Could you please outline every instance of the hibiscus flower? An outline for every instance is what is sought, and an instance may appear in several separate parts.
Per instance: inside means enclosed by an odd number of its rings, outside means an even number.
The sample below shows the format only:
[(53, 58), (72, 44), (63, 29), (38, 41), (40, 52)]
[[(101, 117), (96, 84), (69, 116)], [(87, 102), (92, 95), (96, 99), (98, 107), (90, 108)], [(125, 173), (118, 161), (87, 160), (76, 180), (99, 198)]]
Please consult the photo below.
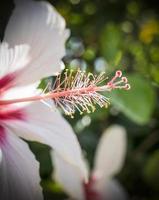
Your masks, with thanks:
[(56, 74), (62, 69), (63, 65), (61, 60), (65, 53), (65, 49), (64, 44), (69, 35), (69, 31), (65, 27), (65, 21), (49, 3), (43, 2), (38, 2), (30, 0), (16, 0), (15, 7), (6, 29), (3, 42), (0, 45), (0, 199), (5, 200), (38, 200), (43, 199), (42, 190), (40, 186), (39, 165), (27, 144), (21, 138), (27, 140), (40, 142), (52, 147), (57, 154), (78, 168), (81, 173), (85, 173), (81, 157), (81, 151), (77, 139), (69, 125), (52, 104), (52, 110), (41, 102), (12, 104), (3, 105), (2, 100), (9, 100), (33, 96), (41, 91), (37, 89), (40, 79)]
[[(123, 188), (118, 181), (113, 178), (113, 176), (117, 175), (121, 169), (125, 158), (126, 150), (126, 132), (124, 128), (118, 125), (113, 125), (106, 130), (102, 136), (97, 147), (96, 155), (95, 156), (94, 168), (92, 172), (88, 178), (86, 183), (85, 178), (85, 174), (81, 174), (76, 166), (72, 165), (66, 161), (60, 156), (53, 152), (52, 155), (54, 166), (55, 168), (53, 176), (57, 181), (69, 195), (71, 198), (81, 200), (123, 200), (127, 199), (127, 195)], [(87, 165), (84, 159), (83, 163), (87, 171)]]

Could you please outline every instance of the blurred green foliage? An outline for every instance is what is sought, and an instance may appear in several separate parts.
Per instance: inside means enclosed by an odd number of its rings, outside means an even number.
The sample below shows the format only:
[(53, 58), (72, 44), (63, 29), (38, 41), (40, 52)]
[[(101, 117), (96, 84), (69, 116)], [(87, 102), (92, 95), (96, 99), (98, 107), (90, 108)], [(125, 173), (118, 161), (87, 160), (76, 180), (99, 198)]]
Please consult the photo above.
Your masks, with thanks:
[[(49, 0), (63, 16), (66, 20), (67, 26), (71, 31), (71, 35), (67, 43), (67, 54), (64, 60), (67, 67), (75, 69), (78, 67), (84, 70), (96, 73), (104, 71), (111, 77), (112, 73), (117, 69), (121, 69), (128, 78), (131, 84), (131, 90), (127, 92), (123, 91), (115, 91), (111, 94), (104, 94), (111, 97), (111, 106), (107, 109), (97, 109), (95, 113), (82, 115), (76, 114), (74, 119), (67, 119), (75, 130), (79, 139), (85, 155), (92, 166), (95, 149), (102, 132), (111, 124), (121, 124), (127, 129), (128, 145), (128, 149), (126, 161), (123, 169), (118, 176), (118, 178), (130, 195), (130, 199), (137, 200), (159, 200), (159, 109), (158, 92), (159, 82), (159, 8), (156, 1), (132, 0), (128, 1), (124, 0), (93, 0), (95, 1), (87, 0)], [(62, 199), (66, 197), (60, 188), (51, 179), (51, 175), (52, 167), (49, 155), (49, 148), (43, 145), (30, 143), (31, 148), (41, 163), (41, 174), (44, 191), (47, 200), (56, 199)], [(12, 1), (2, 8), (1, 16), (1, 38), (2, 38), (5, 25), (7, 21), (12, 8)]]
[(112, 104), (118, 108), (121, 111), (130, 119), (135, 122), (141, 125), (147, 124), (150, 120), (152, 116), (152, 114), (154, 110), (156, 97), (154, 89), (150, 83), (137, 74), (132, 74), (127, 76), (129, 82), (132, 87), (131, 88), (128, 92), (117, 90), (113, 91), (111, 95), (112, 99)]

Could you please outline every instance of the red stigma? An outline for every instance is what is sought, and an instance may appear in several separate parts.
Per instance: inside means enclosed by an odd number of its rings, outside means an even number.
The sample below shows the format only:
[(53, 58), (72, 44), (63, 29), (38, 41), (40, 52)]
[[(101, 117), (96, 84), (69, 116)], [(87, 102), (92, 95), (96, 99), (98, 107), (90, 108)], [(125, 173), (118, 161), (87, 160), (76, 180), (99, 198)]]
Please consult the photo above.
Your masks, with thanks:
[(116, 70), (116, 77), (119, 77), (119, 79), (122, 75), (122, 71), (118, 70), (117, 72)]
[(126, 77), (122, 77), (122, 81), (125, 83), (129, 82), (128, 81)]
[(126, 84), (125, 87), (126, 90), (129, 90), (131, 88), (130, 84)]

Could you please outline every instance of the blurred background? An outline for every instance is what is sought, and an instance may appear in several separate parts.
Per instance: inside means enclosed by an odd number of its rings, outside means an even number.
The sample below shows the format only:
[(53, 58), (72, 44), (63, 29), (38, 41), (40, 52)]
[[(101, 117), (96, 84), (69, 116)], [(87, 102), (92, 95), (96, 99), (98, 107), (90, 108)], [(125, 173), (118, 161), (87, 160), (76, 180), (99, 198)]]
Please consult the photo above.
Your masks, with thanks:
[[(159, 200), (159, 103), (158, 99), (159, 79), (159, 8), (156, 1), (132, 0), (128, 1), (120, 0), (56, 0), (50, 1), (66, 20), (67, 26), (71, 31), (71, 35), (67, 43), (67, 54), (64, 60), (68, 68), (85, 70), (97, 74), (104, 71), (111, 77), (118, 68), (128, 77), (132, 89), (128, 91), (115, 91), (110, 94), (104, 94), (111, 98), (111, 106), (107, 109), (97, 108), (95, 113), (81, 115), (77, 113), (73, 119), (67, 118), (75, 131), (78, 137), (83, 150), (84, 154), (89, 161), (91, 167), (92, 167), (94, 155), (99, 138), (106, 128), (113, 124), (119, 124), (125, 127), (127, 131), (128, 145), (126, 160), (123, 169), (117, 177), (128, 193), (132, 200)], [(51, 180), (51, 175), (52, 167), (48, 147), (37, 143), (29, 143), (31, 148), (36, 155), (41, 164), (40, 168), (43, 186), (46, 200), (57, 199), (64, 199), (67, 197), (59, 186)], [(8, 0), (3, 3), (0, 9), (0, 35), (2, 40), (5, 27), (13, 8), (13, 2)]]

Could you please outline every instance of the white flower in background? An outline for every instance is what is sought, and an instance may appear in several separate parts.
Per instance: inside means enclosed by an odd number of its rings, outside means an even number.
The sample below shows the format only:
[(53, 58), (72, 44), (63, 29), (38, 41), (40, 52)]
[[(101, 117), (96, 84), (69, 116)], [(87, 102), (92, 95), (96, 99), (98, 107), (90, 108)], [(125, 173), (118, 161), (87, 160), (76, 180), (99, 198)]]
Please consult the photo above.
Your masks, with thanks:
[[(124, 200), (128, 198), (124, 190), (117, 180), (113, 178), (121, 170), (125, 158), (126, 150), (126, 132), (124, 128), (118, 125), (113, 125), (106, 130), (101, 138), (99, 143), (97, 149), (95, 157), (94, 168), (90, 175), (89, 181), (85, 183), (85, 174), (80, 174), (77, 167), (65, 161), (62, 157), (57, 155), (54, 151), (52, 155), (55, 169), (54, 174), (55, 178), (57, 181), (69, 195), (71, 198), (81, 200)], [(83, 163), (87, 163), (84, 160)]]
[[(81, 174), (85, 173), (81, 157), (81, 151), (77, 139), (68, 123), (62, 117), (56, 109), (51, 110), (41, 102), (25, 103), (26, 104), (11, 104), (5, 105), (0, 102), (0, 200), (38, 200), (43, 199), (42, 194), (42, 190), (40, 186), (39, 165), (28, 146), (19, 136), (27, 140), (40, 142), (51, 146), (57, 154), (65, 160), (78, 168)], [(43, 2), (35, 2), (31, 0), (17, 0), (15, 4), (15, 8), (5, 31), (4, 41), (0, 45), (0, 101), (21, 98), (34, 95), (40, 92), (37, 88), (40, 79), (49, 76), (54, 75), (61, 70), (62, 63), (61, 60), (65, 53), (64, 45), (69, 33), (65, 28), (65, 21), (49, 3)]]

